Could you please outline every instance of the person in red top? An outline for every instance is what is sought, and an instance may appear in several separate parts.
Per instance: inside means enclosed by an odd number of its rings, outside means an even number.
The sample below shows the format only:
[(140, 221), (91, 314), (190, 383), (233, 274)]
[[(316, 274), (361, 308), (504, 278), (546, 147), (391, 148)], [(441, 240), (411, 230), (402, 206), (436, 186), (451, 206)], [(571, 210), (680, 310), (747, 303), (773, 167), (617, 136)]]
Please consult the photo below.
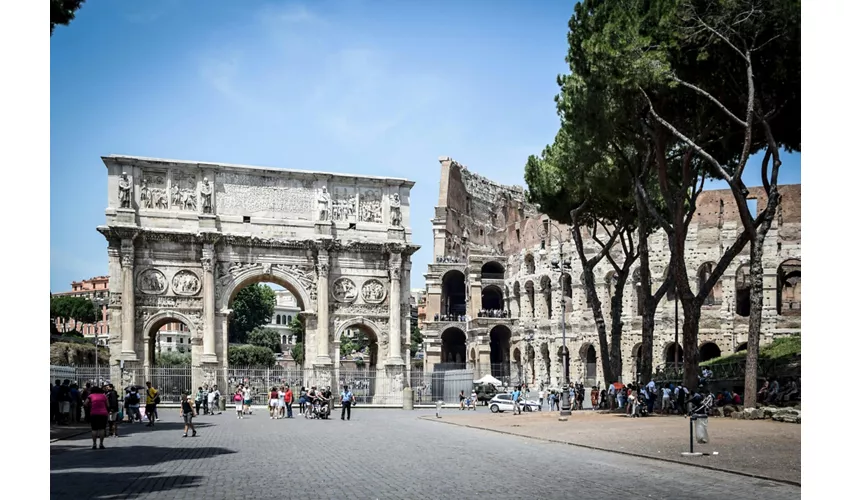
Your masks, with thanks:
[(289, 386), (287, 384), (285, 387), (284, 400), (286, 411), (286, 418), (293, 418), (292, 413), (293, 394)]
[(103, 442), (105, 435), (105, 431), (108, 421), (109, 410), (107, 398), (102, 388), (96, 386), (91, 389), (91, 392), (84, 403), (89, 412), (91, 423), (93, 445), (91, 449), (97, 449), (97, 439), (100, 438), (99, 449), (105, 449)]

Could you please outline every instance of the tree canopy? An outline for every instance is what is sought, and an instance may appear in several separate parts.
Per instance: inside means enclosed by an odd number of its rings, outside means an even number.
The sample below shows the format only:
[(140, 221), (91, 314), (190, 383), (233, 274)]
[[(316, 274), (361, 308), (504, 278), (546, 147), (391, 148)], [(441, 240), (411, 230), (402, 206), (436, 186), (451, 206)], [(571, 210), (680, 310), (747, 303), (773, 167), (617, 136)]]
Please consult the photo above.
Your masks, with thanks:
[(230, 365), (234, 367), (247, 366), (273, 366), (277, 361), (274, 352), (267, 347), (263, 347), (252, 345), (235, 345), (228, 348), (228, 360)]
[(270, 348), (273, 352), (280, 352), (281, 345), (280, 343), (281, 339), (279, 334), (274, 330), (267, 328), (258, 327), (249, 332), (247, 339), (248, 343), (255, 346)]
[(258, 327), (266, 326), (271, 320), (276, 302), (275, 293), (269, 286), (255, 283), (247, 286), (239, 291), (233, 301), (232, 308), (233, 312), (230, 324), (229, 333), (231, 342), (238, 343), (247, 342), (249, 332)]
[(50, 5), (50, 35), (52, 36), (56, 25), (68, 25), (75, 17), (76, 11), (80, 9), (85, 0), (51, 0)]

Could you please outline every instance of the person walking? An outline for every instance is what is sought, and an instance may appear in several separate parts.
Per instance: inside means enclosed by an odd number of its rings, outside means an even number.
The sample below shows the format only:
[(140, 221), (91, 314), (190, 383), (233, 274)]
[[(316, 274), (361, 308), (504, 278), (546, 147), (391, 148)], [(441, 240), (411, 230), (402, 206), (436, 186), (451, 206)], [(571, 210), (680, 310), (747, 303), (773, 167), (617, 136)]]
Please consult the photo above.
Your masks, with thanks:
[(81, 407), (80, 394), (79, 389), (77, 383), (72, 383), (69, 388), (70, 412), (70, 419), (71, 423), (79, 423), (80, 419), (80, 405)]
[[(80, 397), (83, 402), (87, 400), (89, 395), (91, 392), (91, 385), (88, 381), (85, 385)], [(83, 419), (86, 423), (90, 423), (90, 415), (88, 406), (83, 405), (83, 412), (84, 416)]]
[(250, 415), (252, 414), (252, 392), (253, 392), (252, 388), (246, 386), (243, 388), (244, 406), (244, 412)]
[(286, 409), (286, 418), (293, 418), (292, 409), (293, 400), (294, 396), (289, 385), (285, 385), (284, 402)]
[(125, 407), (129, 410), (127, 411), (130, 424), (138, 421), (138, 423), (142, 421), (140, 410), (141, 398), (136, 387), (135, 386), (131, 386), (125, 400)]
[[(207, 394), (207, 404), (210, 414), (216, 415), (215, 409), (218, 405), (219, 399), (221, 395), (216, 385), (214, 385), (211, 390)], [(220, 408), (218, 414), (221, 414)]]
[(188, 430), (192, 429), (192, 437), (196, 437), (197, 433), (192, 422), (193, 417), (197, 415), (196, 411), (192, 407), (189, 401), (187, 393), (183, 393), (181, 397), (181, 404), (180, 415), (183, 419), (184, 423), (184, 432), (182, 437), (188, 437)]
[(307, 396), (307, 392), (305, 387), (301, 386), (299, 394), (299, 415), (304, 414), (306, 408)]
[(148, 419), (148, 423), (147, 426), (154, 426), (156, 419), (156, 405), (159, 403), (160, 399), (158, 392), (152, 385), (150, 381), (146, 381), (146, 399), (145, 412)]
[(92, 433), (92, 449), (98, 449), (97, 440), (100, 440), (99, 446), (100, 450), (105, 448), (103, 443), (105, 435), (105, 430), (107, 425), (109, 413), (107, 397), (103, 392), (102, 388), (96, 386), (90, 389), (91, 392), (83, 404), (88, 408)]
[(354, 396), (349, 389), (349, 386), (345, 385), (342, 392), (340, 396), (340, 400), (342, 408), (341, 420), (350, 420), (351, 414), (351, 407), (355, 400)]
[(276, 387), (272, 387), (269, 393), (269, 397), (270, 419), (278, 419), (278, 406), (279, 402), (278, 397), (278, 392)]
[(108, 420), (107, 435), (115, 437), (118, 437), (118, 427), (120, 408), (120, 399), (118, 394), (113, 385), (111, 383), (107, 385), (107, 389), (106, 393), (108, 409)]
[(195, 406), (194, 410), (196, 415), (201, 413), (201, 409), (204, 405), (206, 401), (206, 397), (204, 392), (203, 387), (199, 387), (195, 395), (194, 402), (195, 400)]
[(237, 388), (236, 392), (234, 395), (234, 400), (236, 411), (237, 419), (243, 419), (243, 396), (241, 388)]
[(285, 384), (281, 384), (278, 391), (278, 418), (286, 418), (285, 390)]
[(519, 401), (521, 394), (519, 386), (515, 386), (515, 388), (512, 394), (513, 407), (514, 415), (521, 415), (521, 409)]

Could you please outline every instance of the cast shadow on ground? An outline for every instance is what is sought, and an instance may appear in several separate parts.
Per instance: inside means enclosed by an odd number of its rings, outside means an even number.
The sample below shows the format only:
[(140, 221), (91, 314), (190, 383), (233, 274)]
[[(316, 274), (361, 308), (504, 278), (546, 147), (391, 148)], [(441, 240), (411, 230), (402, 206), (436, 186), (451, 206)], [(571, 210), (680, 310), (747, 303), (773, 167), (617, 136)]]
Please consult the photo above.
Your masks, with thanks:
[[(148, 427), (144, 424), (137, 423), (133, 424), (125, 423), (119, 426), (118, 430), (119, 438), (137, 435), (141, 435), (152, 432), (182, 432), (184, 425), (182, 422), (166, 422), (158, 421), (154, 427)], [(82, 429), (83, 434), (72, 436), (61, 441), (70, 441), (91, 440), (91, 435), (90, 430)], [(215, 425), (213, 422), (198, 422), (193, 422), (195, 428), (199, 430), (208, 427)], [(106, 438), (105, 443), (113, 440), (113, 438)]]
[(202, 476), (188, 475), (166, 475), (159, 473), (137, 472), (116, 473), (104, 472), (51, 472), (51, 498), (84, 498), (99, 499), (122, 497), (133, 497), (143, 493), (158, 492), (199, 487), (204, 478)]
[[(236, 453), (232, 450), (220, 447), (174, 447), (139, 445), (123, 447), (109, 447), (95, 450), (88, 447), (60, 445), (52, 445), (51, 450), (51, 471), (70, 469), (104, 469), (126, 467), (141, 467), (161, 464), (165, 462), (201, 459)], [(184, 438), (190, 440), (194, 438)]]

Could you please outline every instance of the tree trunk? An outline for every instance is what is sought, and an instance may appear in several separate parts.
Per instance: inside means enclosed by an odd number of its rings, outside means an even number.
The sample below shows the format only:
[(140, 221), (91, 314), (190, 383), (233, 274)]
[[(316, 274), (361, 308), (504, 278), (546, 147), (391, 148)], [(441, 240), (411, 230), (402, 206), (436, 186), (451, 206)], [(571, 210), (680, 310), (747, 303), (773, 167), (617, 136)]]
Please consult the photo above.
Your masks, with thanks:
[(600, 344), (599, 353), (602, 362), (603, 374), (606, 385), (616, 381), (613, 374), (610, 361), (605, 322), (601, 304), (596, 289), (593, 267), (585, 266), (582, 275), (588, 303), (591, 307), (593, 314)]
[(612, 375), (616, 381), (622, 381), (622, 352), (621, 348), (622, 340), (622, 333), (624, 325), (622, 319), (623, 299), (625, 287), (629, 276), (629, 272), (635, 259), (633, 255), (626, 255), (623, 266), (618, 275), (613, 296), (611, 302), (611, 316), (612, 320), (610, 354), (610, 362)]
[(774, 184), (769, 192), (767, 205), (762, 223), (758, 228), (755, 240), (750, 245), (750, 311), (744, 388), (744, 407), (755, 407), (757, 401), (759, 345), (761, 332), (764, 296), (763, 281), (763, 252), (764, 242), (772, 223), (779, 200), (778, 192)]
[(698, 362), (699, 358), (698, 343), (698, 335), (702, 301), (692, 297), (688, 299), (681, 297), (681, 301), (683, 314), (682, 333), (683, 365), (684, 370), (683, 377), (683, 384), (692, 392), (697, 388), (699, 376), (699, 371)]

